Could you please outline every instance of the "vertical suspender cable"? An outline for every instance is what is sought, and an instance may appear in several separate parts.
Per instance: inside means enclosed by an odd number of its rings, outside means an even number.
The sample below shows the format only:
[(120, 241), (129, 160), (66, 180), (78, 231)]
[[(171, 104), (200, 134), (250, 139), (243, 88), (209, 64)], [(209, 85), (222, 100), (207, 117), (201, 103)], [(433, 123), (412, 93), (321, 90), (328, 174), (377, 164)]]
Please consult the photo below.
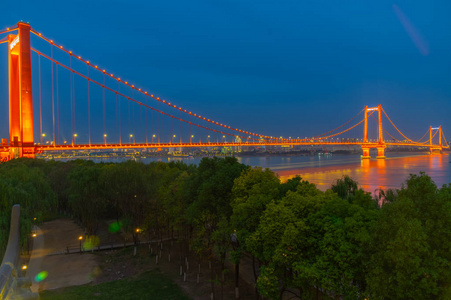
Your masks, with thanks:
[(119, 122), (118, 105), (118, 95), (116, 91), (116, 129), (117, 137), (117, 141), (120, 145), (119, 127)]
[[(120, 99), (120, 95), (119, 96), (119, 142), (121, 145), (121, 110)], [(118, 80), (118, 92), (120, 93), (120, 84)], [(117, 94), (116, 94), (117, 96), (119, 95)]]
[(102, 87), (103, 95), (103, 133), (105, 136), (106, 132), (106, 118), (105, 95), (105, 71), (103, 71), (103, 89)]
[(89, 62), (87, 65), (87, 75), (88, 95), (88, 141), (89, 147), (91, 144), (91, 129), (90, 124), (91, 126), (90, 117), (90, 87), (89, 70)]
[[(160, 144), (160, 122), (162, 122), (161, 119), (161, 114), (160, 112), (157, 116), (157, 130), (158, 140), (158, 144)], [(157, 110), (159, 105), (159, 104), (157, 101)]]
[[(135, 109), (135, 105), (133, 105), (132, 108), (132, 127), (133, 141), (135, 141), (135, 134), (136, 136), (135, 129), (135, 115), (134, 113)], [(134, 99), (134, 89), (132, 89), (132, 99)]]
[(132, 101), (128, 101), (128, 133), (130, 136), (131, 132), (131, 110), (130, 108), (131, 104), (130, 102)]
[(53, 131), (53, 146), (55, 146), (55, 120), (54, 97), (54, 88), (53, 69), (53, 42), (51, 45), (51, 59), (52, 57), (51, 66), (51, 72), (52, 90), (52, 113)]
[(170, 124), (170, 141), (172, 144), (173, 136), (173, 119), (172, 116), (169, 120)]
[(147, 111), (148, 111), (146, 108), (145, 113), (145, 126), (146, 130), (145, 128), (146, 136), (146, 144), (148, 144), (148, 128), (147, 115)]
[(58, 70), (58, 64), (56, 64), (56, 94), (57, 116), (57, 142), (59, 145), (59, 91)]
[(41, 146), (43, 142), (42, 129), (42, 113), (41, 96), (41, 66), (40, 59), (41, 55), (39, 53), (38, 57), (39, 73), (39, 105), (40, 123), (40, 142)]
[(143, 106), (139, 105), (139, 116), (140, 120), (139, 127), (139, 136), (140, 140), (138, 141), (143, 142), (144, 138), (143, 140), (143, 130), (142, 126), (143, 128), (142, 119), (143, 119), (142, 116), (142, 107)]
[(71, 69), (70, 76), (70, 102), (71, 120), (71, 139), (74, 133), (73, 122), (74, 124), (73, 115), (73, 83), (72, 79), (73, 75), (72, 70), (72, 65), (71, 63), (72, 59), (72, 55), (70, 52), (70, 71)]
[[(75, 142), (76, 126), (76, 108), (75, 81), (75, 74), (73, 68), (72, 70), (72, 65), (70, 60), (72, 76), (72, 91), (73, 107), (72, 114), (73, 124), (72, 135), (72, 139), (73, 143)], [(69, 57), (72, 58), (72, 55)]]

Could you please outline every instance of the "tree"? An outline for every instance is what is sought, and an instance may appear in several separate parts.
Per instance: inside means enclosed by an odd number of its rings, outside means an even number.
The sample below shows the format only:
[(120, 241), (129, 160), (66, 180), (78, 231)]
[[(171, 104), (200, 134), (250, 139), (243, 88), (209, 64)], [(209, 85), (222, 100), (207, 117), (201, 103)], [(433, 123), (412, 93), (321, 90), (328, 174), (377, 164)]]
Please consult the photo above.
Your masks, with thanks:
[(384, 204), (381, 210), (380, 220), (373, 226), (372, 245), (371, 268), (367, 278), (370, 293), (374, 299), (446, 299), (450, 296), (451, 276), (449, 270), (451, 266), (451, 194), (449, 185), (438, 189), (429, 176), (422, 173), (419, 175), (411, 175), (404, 186), (398, 192), (398, 196), (393, 202)]
[[(233, 261), (235, 265), (236, 288), (238, 288), (239, 265), (242, 251), (249, 251), (246, 244), (248, 238), (257, 228), (260, 222), (260, 218), (269, 203), (279, 198), (280, 179), (270, 170), (256, 167), (250, 168), (244, 171), (239, 178), (235, 179), (232, 190), (233, 196), (232, 204), (233, 213), (231, 217), (231, 226), (234, 230), (234, 234), (236, 239), (236, 246), (232, 255)], [(257, 283), (257, 275), (254, 256), (252, 257), (254, 278)]]

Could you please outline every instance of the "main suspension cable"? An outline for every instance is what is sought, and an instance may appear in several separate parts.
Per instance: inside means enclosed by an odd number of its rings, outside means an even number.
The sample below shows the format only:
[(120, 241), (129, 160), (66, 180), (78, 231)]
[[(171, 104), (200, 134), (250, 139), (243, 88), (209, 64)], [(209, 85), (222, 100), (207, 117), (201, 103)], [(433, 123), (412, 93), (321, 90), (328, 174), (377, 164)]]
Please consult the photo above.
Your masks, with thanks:
[[(235, 136), (237, 135), (207, 127), (202, 125), (193, 123), (177, 117), (168, 113), (158, 110), (152, 107), (130, 97), (116, 91), (110, 87), (104, 86), (104, 88), (111, 91), (128, 100), (136, 103), (143, 106), (160, 113), (162, 115), (166, 115), (166, 116), (180, 120), (186, 123), (194, 125), (207, 130), (224, 134), (231, 136)], [(88, 80), (87, 76), (80, 73), (53, 59), (39, 51), (33, 48), (30, 49), (59, 65), (64, 68)], [(89, 81), (98, 85), (103, 86), (102, 84), (90, 78)], [(244, 139), (244, 136), (239, 136)]]
[(332, 130), (327, 132), (320, 135), (315, 136), (312, 138), (317, 138), (318, 136), (318, 138), (333, 132), (337, 130), (346, 125), (356, 118), (358, 115), (364, 111), (364, 109), (362, 109), (362, 110), (349, 120), (347, 122)]
[(406, 139), (413, 143), (415, 143), (415, 142), (405, 136), (394, 124), (388, 116), (383, 108), (382, 109), (382, 110), (384, 114), (395, 129)]

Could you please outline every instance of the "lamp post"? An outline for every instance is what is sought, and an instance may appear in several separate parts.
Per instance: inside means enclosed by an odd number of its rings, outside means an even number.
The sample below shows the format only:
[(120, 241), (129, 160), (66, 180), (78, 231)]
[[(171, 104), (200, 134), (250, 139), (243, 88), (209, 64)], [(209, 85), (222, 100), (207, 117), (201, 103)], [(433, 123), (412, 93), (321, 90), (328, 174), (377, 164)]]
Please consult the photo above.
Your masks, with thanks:
[(79, 236), (78, 239), (79, 239), (80, 251), (80, 255), (82, 252), (82, 242), (83, 236)]
[(175, 133), (172, 137), (171, 143), (174, 143), (174, 138), (176, 137)]
[(131, 144), (131, 139), (133, 138), (133, 134), (130, 134), (129, 137), (129, 144)]
[(192, 139), (194, 136), (195, 135), (191, 135), (190, 138), (190, 145), (192, 143)]
[(210, 143), (210, 135), (208, 135), (207, 138), (207, 142)]
[(106, 138), (107, 138), (107, 134), (104, 134), (104, 141), (105, 147), (107, 145)]
[(226, 143), (226, 137), (227, 136), (223, 135), (224, 143)]
[(43, 144), (43, 141), (46, 135), (44, 134), (46, 133), (42, 133), (41, 138), (41, 144)]
[[(240, 258), (238, 258), (238, 260), (234, 262), (235, 264), (235, 299), (239, 299), (239, 274)], [(236, 230), (234, 230), (234, 231), (231, 235), (231, 239), (233, 250), (235, 251), (239, 250), (240, 245), (239, 244), (238, 238), (236, 232)]]
[(153, 140), (155, 137), (155, 135), (152, 135), (152, 141), (151, 141), (153, 144)]
[(76, 137), (79, 135), (75, 134), (73, 136), (73, 143), (71, 144), (75, 145), (76, 143)]

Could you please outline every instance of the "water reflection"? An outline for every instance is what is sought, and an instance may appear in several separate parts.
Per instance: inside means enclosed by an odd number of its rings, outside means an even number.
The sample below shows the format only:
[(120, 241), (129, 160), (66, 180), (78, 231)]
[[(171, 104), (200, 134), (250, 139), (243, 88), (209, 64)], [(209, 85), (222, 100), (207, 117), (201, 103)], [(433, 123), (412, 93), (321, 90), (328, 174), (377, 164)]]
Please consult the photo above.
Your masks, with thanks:
[(388, 158), (385, 160), (362, 160), (359, 162), (351, 162), (342, 164), (337, 159), (337, 164), (325, 166), (319, 163), (318, 166), (308, 166), (303, 168), (279, 169), (274, 170), (279, 174), (282, 181), (287, 180), (299, 174), (304, 179), (317, 184), (318, 188), (322, 190), (326, 190), (338, 178), (344, 175), (348, 175), (357, 181), (364, 190), (372, 192), (379, 188), (385, 189), (392, 188), (400, 188), (410, 174), (417, 174), (422, 171), (427, 173), (439, 187), (447, 183), (451, 182), (451, 173), (448, 155), (419, 155), (417, 156), (408, 156), (392, 158)]

